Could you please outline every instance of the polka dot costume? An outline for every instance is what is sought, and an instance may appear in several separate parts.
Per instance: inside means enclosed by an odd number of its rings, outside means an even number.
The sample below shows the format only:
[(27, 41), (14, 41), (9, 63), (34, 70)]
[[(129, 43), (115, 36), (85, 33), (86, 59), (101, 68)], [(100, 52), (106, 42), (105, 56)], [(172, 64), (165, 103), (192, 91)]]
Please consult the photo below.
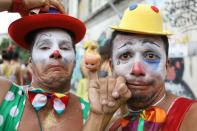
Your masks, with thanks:
[[(9, 91), (7, 93), (5, 97), (0, 106), (0, 131), (17, 131), (18, 127), (19, 127), (22, 116), (24, 111), (25, 103), (27, 98), (26, 97), (25, 92), (22, 87), (14, 84), (12, 84)], [(89, 103), (84, 100), (81, 98), (79, 98), (81, 105), (82, 112), (83, 118), (83, 122), (85, 122), (87, 120), (89, 112), (89, 107), (90, 109)]]
[(90, 107), (89, 103), (84, 100), (81, 98), (80, 99), (81, 106), (82, 110), (83, 120), (84, 124), (88, 118)]
[(23, 87), (19, 87), (13, 84), (12, 84), (9, 91), (7, 93), (5, 97), (0, 106), (0, 131), (16, 131), (22, 116), (24, 109), (24, 103), (26, 99), (25, 93), (24, 92), (22, 88)]

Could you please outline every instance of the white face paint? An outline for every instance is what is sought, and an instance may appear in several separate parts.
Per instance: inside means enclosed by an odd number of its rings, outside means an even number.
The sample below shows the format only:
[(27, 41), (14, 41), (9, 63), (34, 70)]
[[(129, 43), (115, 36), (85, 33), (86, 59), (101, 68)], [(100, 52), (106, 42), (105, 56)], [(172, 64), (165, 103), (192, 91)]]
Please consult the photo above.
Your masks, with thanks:
[[(33, 78), (37, 79), (37, 81), (44, 82), (48, 83), (49, 84), (55, 83), (55, 81), (60, 82), (60, 84), (66, 80), (70, 80), (70, 79), (75, 62), (75, 54), (71, 37), (68, 33), (60, 29), (46, 29), (37, 33), (36, 37), (35, 38), (34, 45), (32, 51), (32, 58)], [(59, 53), (58, 57), (54, 57), (54, 51)]]
[(125, 77), (127, 81), (127, 85), (132, 92), (134, 100), (136, 98), (143, 99), (145, 99), (141, 101), (145, 101), (149, 99), (149, 97), (154, 97), (156, 92), (161, 92), (159, 91), (163, 89), (164, 80), (166, 76), (166, 55), (163, 41), (162, 41), (161, 37), (157, 36), (133, 35), (135, 34), (129, 35), (118, 34), (115, 38), (113, 42), (113, 50), (112, 57), (113, 69), (113, 73), (117, 75), (123, 76)]
[(45, 30), (40, 32), (37, 34), (33, 48), (32, 57), (34, 62), (37, 63), (44, 62), (49, 61), (47, 62), (51, 61), (50, 56), (55, 50), (58, 50), (60, 53), (62, 57), (61, 61), (65, 63), (65, 64), (69, 64), (66, 62), (73, 62), (75, 58), (75, 55), (73, 47), (72, 42), (71, 36), (69, 34), (62, 30), (56, 29), (48, 29), (50, 30)]

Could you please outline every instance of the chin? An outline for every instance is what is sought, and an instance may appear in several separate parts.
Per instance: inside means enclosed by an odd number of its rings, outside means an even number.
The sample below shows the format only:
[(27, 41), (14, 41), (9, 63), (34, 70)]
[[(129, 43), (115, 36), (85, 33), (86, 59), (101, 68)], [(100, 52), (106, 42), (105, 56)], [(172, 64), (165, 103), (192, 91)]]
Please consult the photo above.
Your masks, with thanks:
[(134, 101), (139, 102), (145, 102), (151, 99), (153, 95), (153, 92), (147, 89), (148, 90), (140, 90), (134, 89), (130, 89), (130, 90), (132, 93), (132, 98), (130, 98)]
[(60, 75), (56, 76), (58, 75), (52, 75), (54, 76), (47, 77), (45, 80), (46, 83), (52, 86), (53, 86), (57, 85), (55, 86), (62, 85), (69, 82), (71, 80), (67, 78), (69, 77), (64, 75)]

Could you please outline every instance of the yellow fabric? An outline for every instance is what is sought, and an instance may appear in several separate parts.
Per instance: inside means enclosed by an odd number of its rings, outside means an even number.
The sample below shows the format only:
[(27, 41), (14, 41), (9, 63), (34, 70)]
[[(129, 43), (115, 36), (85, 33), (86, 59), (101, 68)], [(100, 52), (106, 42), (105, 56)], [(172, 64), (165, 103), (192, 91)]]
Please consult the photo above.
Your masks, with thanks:
[(78, 96), (82, 98), (88, 102), (89, 101), (88, 98), (88, 80), (84, 78), (85, 79), (81, 79), (79, 82), (79, 84), (77, 88), (77, 93), (76, 91), (77, 96)]
[(128, 8), (129, 9), (125, 10), (123, 17), (121, 20), (120, 24), (115, 26), (112, 26), (112, 29), (119, 31), (125, 32), (136, 33), (148, 34), (163, 35), (170, 35), (171, 33), (163, 30), (163, 21), (160, 12), (154, 12), (150, 5), (142, 4), (138, 4), (136, 8), (132, 10)]
[(143, 114), (142, 112), (141, 116), (144, 120), (154, 122), (161, 123), (165, 122), (166, 116), (167, 115), (165, 111), (162, 109), (158, 107), (154, 106), (152, 107), (147, 109), (143, 111)]
[(7, 79), (9, 79), (10, 75), (12, 74), (14, 70), (14, 66), (8, 67), (2, 64), (1, 66), (4, 74)]

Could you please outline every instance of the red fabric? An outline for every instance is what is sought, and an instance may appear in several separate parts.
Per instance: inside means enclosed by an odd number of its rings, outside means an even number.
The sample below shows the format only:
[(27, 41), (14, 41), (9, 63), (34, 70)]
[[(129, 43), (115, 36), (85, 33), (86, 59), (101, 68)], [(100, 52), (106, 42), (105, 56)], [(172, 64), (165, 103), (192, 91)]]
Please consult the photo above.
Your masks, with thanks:
[(185, 98), (180, 98), (176, 100), (169, 112), (167, 116), (166, 122), (163, 128), (162, 127), (162, 131), (178, 131), (183, 120), (185, 115), (190, 108), (193, 103), (197, 101), (192, 100)]
[(121, 120), (123, 119), (119, 118), (121, 119), (116, 120), (113, 124), (109, 129), (109, 131), (117, 131), (117, 130), (121, 125)]

